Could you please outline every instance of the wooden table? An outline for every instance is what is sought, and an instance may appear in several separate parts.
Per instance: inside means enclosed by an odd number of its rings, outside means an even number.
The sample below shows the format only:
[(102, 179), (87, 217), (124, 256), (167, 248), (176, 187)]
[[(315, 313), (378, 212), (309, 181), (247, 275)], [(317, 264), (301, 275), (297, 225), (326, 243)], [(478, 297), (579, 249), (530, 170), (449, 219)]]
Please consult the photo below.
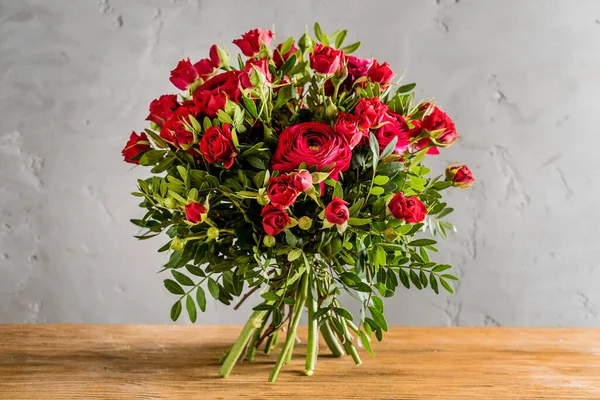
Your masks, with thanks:
[(252, 366), (247, 362), (238, 363), (229, 379), (218, 378), (216, 360), (234, 339), (241, 328), (235, 326), (87, 325), (0, 325), (0, 399), (182, 399), (243, 398), (266, 399), (270, 398), (351, 399), (365, 398), (396, 399), (600, 399), (600, 330), (581, 329), (461, 328), (393, 328), (382, 343), (374, 343), (375, 359), (363, 352), (363, 365), (356, 367), (349, 358), (337, 359), (330, 356), (319, 357), (316, 373), (312, 378), (303, 375), (305, 349), (302, 344), (296, 346), (295, 359), (283, 369), (276, 384), (266, 383), (267, 376), (276, 356), (259, 353)]

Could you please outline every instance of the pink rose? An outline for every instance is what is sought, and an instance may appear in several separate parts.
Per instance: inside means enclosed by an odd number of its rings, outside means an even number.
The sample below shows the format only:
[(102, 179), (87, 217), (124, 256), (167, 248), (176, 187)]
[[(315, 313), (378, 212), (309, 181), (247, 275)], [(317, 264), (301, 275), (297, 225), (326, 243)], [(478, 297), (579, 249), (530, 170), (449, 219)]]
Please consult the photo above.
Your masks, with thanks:
[(254, 72), (264, 77), (264, 82), (271, 82), (272, 78), (271, 74), (269, 70), (269, 58), (264, 58), (259, 60), (252, 59), (246, 60), (245, 68), (244, 72), (240, 76), (241, 84), (243, 88), (249, 88), (254, 86), (251, 82), (251, 77)]
[(225, 169), (229, 169), (233, 164), (237, 153), (233, 143), (231, 129), (229, 124), (223, 124), (221, 128), (217, 126), (213, 126), (207, 129), (200, 141), (200, 150), (206, 160), (210, 163), (223, 162)]
[(263, 228), (268, 235), (274, 236), (282, 232), (291, 221), (286, 211), (281, 207), (269, 204), (262, 209), (261, 216), (263, 217), (262, 224)]
[(141, 132), (138, 136), (135, 132), (132, 132), (128, 141), (122, 152), (123, 157), (125, 162), (135, 164), (139, 164), (139, 156), (146, 151), (151, 150), (150, 143), (145, 133)]
[(366, 135), (364, 134), (368, 132), (359, 128), (359, 118), (351, 114), (348, 114), (343, 112), (339, 112), (334, 128), (339, 134), (344, 136), (349, 146), (352, 148), (359, 144), (361, 140)]
[(340, 225), (344, 224), (349, 218), (349, 210), (347, 206), (348, 204), (347, 202), (338, 197), (333, 197), (332, 201), (329, 203), (325, 209), (325, 217), (327, 221), (333, 224)]
[(313, 52), (310, 56), (310, 65), (312, 69), (319, 73), (326, 75), (334, 74), (334, 73), (343, 68), (345, 58), (343, 51), (334, 49), (334, 48), (320, 44), (316, 44), (314, 48)]
[(295, 186), (294, 177), (291, 175), (283, 174), (278, 177), (270, 177), (267, 193), (271, 204), (284, 208), (286, 208), (292, 205), (298, 196), (298, 192)]
[(304, 192), (313, 186), (313, 181), (312, 176), (309, 171), (304, 170), (293, 174), (294, 186), (298, 192)]
[(159, 126), (162, 126), (166, 120), (170, 118), (173, 113), (179, 106), (176, 95), (172, 94), (170, 95), (163, 95), (156, 99), (151, 102), (149, 109), (150, 113), (146, 119), (153, 122)]
[(406, 197), (400, 192), (395, 194), (389, 202), (388, 207), (392, 215), (397, 219), (401, 219), (409, 223), (417, 223), (423, 221), (427, 213), (427, 208), (416, 196)]
[(239, 47), (243, 54), (248, 57), (252, 57), (259, 53), (260, 49), (261, 43), (263, 43), (268, 47), (271, 42), (273, 37), (273, 33), (269, 30), (264, 30), (257, 28), (246, 33), (242, 35), (241, 39), (232, 40), (234, 44)]
[(346, 170), (350, 165), (352, 152), (344, 137), (333, 130), (329, 125), (319, 122), (306, 122), (290, 126), (281, 133), (276, 150), (271, 159), (271, 169), (281, 172), (291, 172), (297, 169), (304, 161), (308, 167), (316, 166), (319, 171), (329, 165), (333, 165), (330, 175), (333, 179), (337, 179), (338, 174)]

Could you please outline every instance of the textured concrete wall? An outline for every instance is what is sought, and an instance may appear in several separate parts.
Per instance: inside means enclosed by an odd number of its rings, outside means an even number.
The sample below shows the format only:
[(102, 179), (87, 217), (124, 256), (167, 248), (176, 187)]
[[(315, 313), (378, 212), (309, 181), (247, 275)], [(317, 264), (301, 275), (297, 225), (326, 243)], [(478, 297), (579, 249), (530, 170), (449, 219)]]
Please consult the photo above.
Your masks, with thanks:
[[(476, 0), (332, 1), (0, 0), (0, 322), (166, 323), (173, 298), (162, 286), (162, 277), (155, 273), (164, 259), (154, 251), (162, 243), (132, 239), (137, 230), (127, 220), (139, 214), (132, 192), (136, 178), (147, 171), (121, 163), (120, 151), (132, 129), (143, 129), (149, 101), (162, 93), (174, 91), (167, 77), (179, 58), (204, 58), (211, 43), (226, 44), (250, 28), (276, 26), (278, 39), (303, 33), (304, 25), (319, 20), (326, 31), (349, 27), (349, 39), (364, 42), (359, 54), (388, 61), (398, 73), (407, 68), (406, 80), (418, 82), (418, 95), (435, 98), (454, 117), (464, 140), (432, 162), (440, 170), (447, 162), (462, 161), (471, 166), (479, 182), (471, 191), (453, 192), (449, 199), (458, 211), (451, 218), (460, 229), (437, 259), (455, 264), (462, 279), (454, 296), (403, 290), (385, 307), (392, 323), (426, 325), (509, 325), (600, 326), (600, 249), (598, 235), (600, 181), (598, 107), (600, 88), (600, 2), (596, 0)], [(212, 304), (200, 321), (207, 323), (240, 322), (248, 314)]]

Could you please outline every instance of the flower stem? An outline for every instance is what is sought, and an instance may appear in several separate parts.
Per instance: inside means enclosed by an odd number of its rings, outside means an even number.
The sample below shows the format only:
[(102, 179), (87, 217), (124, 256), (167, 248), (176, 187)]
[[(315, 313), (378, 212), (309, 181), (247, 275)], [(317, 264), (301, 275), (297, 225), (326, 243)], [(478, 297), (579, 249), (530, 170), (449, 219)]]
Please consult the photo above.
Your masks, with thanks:
[(263, 320), (267, 312), (265, 311), (254, 311), (244, 327), (243, 328), (241, 333), (229, 352), (219, 372), (220, 376), (225, 378), (229, 375), (244, 349), (252, 337), (254, 330), (261, 326)]
[(362, 364), (362, 360), (358, 354), (357, 350), (353, 344), (350, 340), (347, 340), (344, 344), (344, 346), (348, 354), (352, 357), (354, 361), (357, 366)]
[(253, 362), (256, 351), (257, 344), (262, 332), (262, 329), (256, 329), (249, 344), (249, 345), (245, 358), (245, 359)]
[(336, 357), (341, 357), (345, 355), (344, 350), (335, 336), (335, 334), (332, 330), (330, 325), (328, 321), (326, 321), (321, 325), (320, 330), (321, 334), (332, 353)]
[(222, 356), (221, 356), (217, 362), (218, 365), (222, 365), (225, 360), (229, 354), (231, 349), (230, 347), (228, 350), (224, 352)]
[(267, 354), (271, 354), (270, 353), (273, 349), (273, 348), (277, 346), (279, 339), (279, 330), (277, 330), (270, 336), (269, 337), (265, 346), (265, 350), (263, 351)]
[(295, 340), (297, 327), (299, 323), (306, 300), (306, 296), (308, 280), (306, 278), (306, 273), (300, 279), (299, 288), (294, 309), (295, 312), (293, 318), (290, 330), (287, 332), (286, 341), (274, 367), (271, 372), (269, 378), (269, 382), (275, 382), (284, 362), (287, 357), (287, 353), (291, 351)]
[(315, 282), (310, 278), (310, 273), (307, 273), (307, 279), (309, 282), (309, 288), (307, 291), (308, 324), (308, 332), (307, 351), (305, 369), (305, 374), (309, 376), (313, 375), (317, 360), (318, 354), (318, 331), (317, 320), (313, 317), (317, 310), (317, 299), (314, 298), (312, 294), (312, 286)]

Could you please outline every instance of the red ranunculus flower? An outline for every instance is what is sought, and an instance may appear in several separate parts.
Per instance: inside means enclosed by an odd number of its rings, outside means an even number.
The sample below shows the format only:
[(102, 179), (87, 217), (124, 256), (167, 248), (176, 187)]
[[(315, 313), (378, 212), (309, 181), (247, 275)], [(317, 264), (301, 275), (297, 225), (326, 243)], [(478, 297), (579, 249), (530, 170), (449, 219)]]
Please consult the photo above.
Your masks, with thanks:
[(271, 159), (271, 169), (282, 172), (291, 172), (297, 169), (303, 161), (309, 167), (316, 166), (318, 170), (330, 165), (334, 165), (329, 175), (333, 179), (337, 179), (338, 174), (349, 168), (352, 152), (344, 137), (333, 130), (329, 125), (319, 122), (306, 122), (290, 126), (281, 133), (277, 148)]
[(224, 109), (227, 99), (235, 102), (239, 102), (241, 97), (240, 84), (240, 71), (228, 71), (215, 76), (210, 79), (200, 86), (194, 93), (194, 102), (197, 106), (199, 112), (203, 115), (215, 118), (218, 110)]
[[(437, 147), (431, 145), (431, 138), (421, 138), (415, 143), (413, 143), (411, 151), (416, 152), (428, 146), (432, 146), (427, 149), (427, 154), (434, 155), (440, 154)], [(411, 130), (410, 135), (411, 139), (415, 139), (421, 134), (422, 130), (422, 121), (415, 120), (411, 122), (414, 126)]]
[(434, 107), (430, 114), (424, 117), (422, 123), (422, 128), (430, 132), (435, 131), (442, 130), (441, 132), (433, 136), (435, 143), (442, 147), (446, 147), (455, 142), (459, 135), (456, 131), (454, 123), (447, 114), (437, 107)]
[(359, 127), (362, 129), (369, 129), (380, 124), (388, 109), (387, 105), (381, 102), (377, 96), (373, 98), (361, 98), (358, 103), (355, 109), (355, 114), (359, 119)]
[(417, 223), (423, 221), (427, 213), (427, 208), (416, 196), (406, 197), (400, 192), (394, 195), (388, 205), (390, 211), (394, 218), (401, 219), (409, 223)]
[(281, 67), (298, 49), (295, 44), (295, 42), (292, 42), (292, 45), (290, 49), (287, 53), (283, 54), (281, 54), (281, 49), (283, 45), (283, 43), (279, 44), (273, 54), (273, 60), (277, 68)]
[(293, 204), (299, 194), (296, 188), (293, 175), (282, 174), (278, 177), (270, 177), (267, 194), (271, 204), (285, 208), (286, 208)]
[(262, 224), (263, 228), (268, 235), (274, 236), (282, 232), (290, 222), (290, 219), (286, 211), (281, 207), (269, 204), (262, 209), (261, 216), (263, 217)]
[(212, 74), (214, 70), (212, 63), (208, 59), (204, 59), (192, 65), (189, 59), (180, 60), (175, 69), (171, 71), (170, 81), (178, 88), (181, 90), (186, 90), (188, 86), (200, 78), (204, 78)]
[(466, 188), (470, 187), (475, 180), (469, 168), (465, 165), (450, 165), (446, 170), (446, 179), (452, 182), (453, 186), (460, 188)]
[(326, 206), (325, 211), (325, 217), (327, 221), (333, 224), (341, 225), (345, 223), (349, 218), (349, 210), (347, 206), (348, 202), (345, 201), (338, 197), (333, 197), (332, 201)]
[(193, 144), (194, 138), (192, 133), (186, 129), (185, 124), (191, 125), (189, 118), (189, 116), (196, 117), (197, 113), (196, 108), (192, 106), (189, 107), (181, 105), (163, 125), (160, 132), (160, 136), (168, 142), (180, 148)]
[(312, 187), (313, 183), (312, 175), (308, 171), (304, 170), (293, 174), (294, 181), (294, 185), (297, 191), (302, 192), (307, 190)]
[(200, 141), (200, 150), (206, 160), (210, 163), (219, 162), (223, 162), (225, 168), (228, 169), (233, 165), (234, 159), (237, 155), (232, 139), (231, 129), (229, 124), (223, 124), (221, 128), (214, 126), (206, 130)]
[(352, 148), (358, 145), (368, 131), (366, 130), (361, 130), (359, 127), (359, 118), (351, 114), (348, 114), (343, 112), (339, 112), (337, 118), (334, 128), (339, 134), (343, 135), (347, 142), (350, 147)]
[(273, 33), (269, 30), (264, 30), (257, 28), (246, 33), (242, 35), (241, 39), (232, 40), (234, 44), (239, 47), (243, 54), (248, 57), (252, 57), (260, 52), (260, 46), (262, 42), (268, 47), (270, 44), (273, 37)]
[(379, 83), (382, 88), (386, 88), (390, 83), (393, 79), (394, 75), (387, 61), (380, 65), (377, 60), (374, 60), (368, 71), (367, 75), (370, 81), (375, 83)]
[(319, 73), (326, 75), (333, 74), (342, 68), (344, 63), (345, 57), (343, 51), (335, 49), (329, 46), (325, 46), (321, 44), (317, 44), (314, 48), (313, 52), (310, 56), (310, 65), (312, 69)]
[(397, 140), (395, 147), (395, 154), (403, 154), (409, 146), (410, 142), (410, 130), (408, 125), (402, 116), (393, 112), (389, 109), (386, 115), (385, 114), (382, 120), (382, 125), (378, 128), (374, 130), (374, 134), (378, 141), (380, 150), (383, 150), (396, 136)]
[(246, 63), (244, 72), (240, 76), (240, 80), (243, 88), (249, 88), (254, 86), (251, 82), (251, 77), (253, 73), (258, 73), (260, 77), (260, 76), (264, 77), (264, 81), (260, 78), (261, 83), (271, 82), (272, 78), (271, 74), (269, 70), (269, 58), (264, 58), (259, 60), (249, 59)]
[(204, 218), (203, 215), (205, 215), (207, 212), (206, 208), (201, 204), (197, 202), (189, 202), (185, 207), (186, 220), (191, 223), (196, 224), (202, 222)]
[(122, 154), (126, 162), (134, 164), (139, 164), (139, 158), (137, 156), (146, 151), (151, 150), (150, 142), (144, 132), (142, 132), (138, 135), (134, 132), (132, 132), (128, 141), (122, 151)]
[(179, 106), (176, 95), (172, 94), (170, 95), (163, 95), (156, 99), (151, 102), (149, 109), (150, 113), (146, 119), (155, 123), (159, 126), (162, 126), (166, 120), (170, 118), (173, 113)]

